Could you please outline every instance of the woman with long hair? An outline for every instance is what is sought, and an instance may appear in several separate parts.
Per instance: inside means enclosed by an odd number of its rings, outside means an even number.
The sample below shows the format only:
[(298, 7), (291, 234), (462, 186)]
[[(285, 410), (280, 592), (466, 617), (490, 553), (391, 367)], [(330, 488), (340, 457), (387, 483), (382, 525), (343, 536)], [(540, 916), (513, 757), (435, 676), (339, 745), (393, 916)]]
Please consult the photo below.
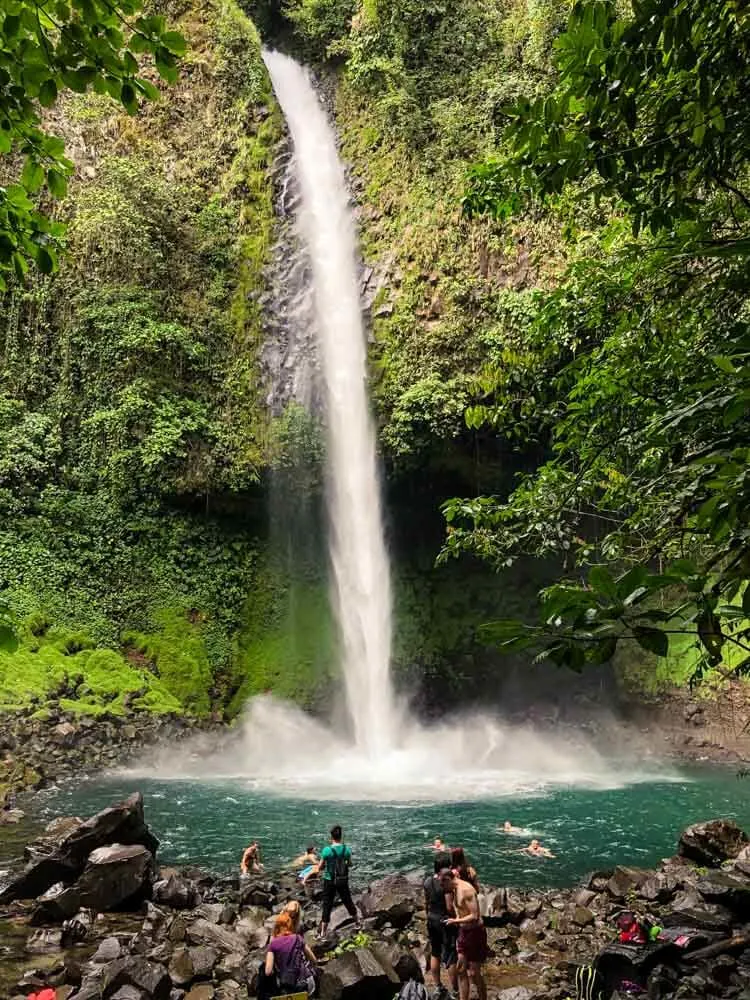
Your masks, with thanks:
[(292, 915), (285, 909), (277, 915), (264, 966), (265, 977), (269, 978), (275, 974), (278, 984), (280, 994), (307, 992), (311, 997), (315, 989), (314, 967), (317, 962), (315, 955), (306, 944), (301, 935), (296, 931)]
[(460, 846), (451, 848), (451, 866), (458, 878), (470, 884), (477, 892), (479, 889), (479, 883), (476, 870), (468, 863), (463, 847)]

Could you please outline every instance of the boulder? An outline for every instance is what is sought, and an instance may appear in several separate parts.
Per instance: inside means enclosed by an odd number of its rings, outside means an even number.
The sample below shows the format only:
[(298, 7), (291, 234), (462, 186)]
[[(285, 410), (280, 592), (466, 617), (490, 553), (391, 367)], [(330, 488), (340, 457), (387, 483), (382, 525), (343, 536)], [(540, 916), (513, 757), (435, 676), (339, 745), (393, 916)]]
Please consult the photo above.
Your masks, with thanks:
[(103, 940), (92, 957), (91, 961), (98, 964), (105, 964), (121, 957), (122, 949), (119, 940), (115, 937), (108, 937)]
[(201, 901), (195, 882), (175, 874), (166, 879), (157, 880), (153, 886), (153, 898), (156, 903), (167, 906), (173, 909), (191, 909), (196, 907)]
[(248, 981), (248, 961), (245, 955), (241, 953), (231, 953), (224, 956), (214, 969), (214, 976), (217, 981), (233, 980), (240, 983)]
[(708, 874), (697, 882), (696, 887), (701, 896), (710, 903), (716, 903), (726, 907), (743, 919), (750, 919), (750, 882), (727, 873), (717, 871)]
[(195, 979), (210, 978), (212, 974), (213, 970), (219, 959), (220, 954), (217, 949), (207, 945), (198, 945), (189, 949), (189, 954), (191, 962), (193, 966)]
[(104, 998), (110, 998), (120, 989), (125, 986), (131, 986), (143, 992), (152, 1000), (169, 1000), (171, 988), (171, 980), (163, 966), (149, 961), (139, 956), (128, 956), (111, 963), (105, 968), (101, 984), (101, 993)]
[(215, 995), (215, 991), (213, 986), (209, 984), (200, 984), (191, 988), (191, 989), (185, 996), (184, 1000), (214, 1000)]
[(734, 859), (749, 842), (746, 834), (734, 821), (719, 819), (692, 825), (681, 833), (678, 848), (679, 855), (704, 866), (717, 867), (727, 860)]
[(662, 924), (666, 927), (679, 927), (683, 926), (710, 931), (728, 931), (731, 925), (732, 917), (731, 912), (722, 906), (706, 902), (698, 893), (693, 890), (689, 890), (678, 894), (673, 902), (669, 912), (662, 918)]
[(606, 887), (610, 895), (616, 900), (624, 900), (630, 892), (638, 889), (647, 881), (651, 874), (649, 871), (633, 867), (617, 866), (608, 881)]
[(669, 902), (674, 896), (680, 885), (680, 880), (671, 875), (662, 873), (656, 873), (648, 878), (641, 886), (639, 890), (639, 896), (647, 901), (660, 903)]
[(102, 912), (126, 906), (137, 906), (150, 894), (154, 867), (153, 855), (142, 845), (127, 846), (115, 844), (92, 851), (85, 870), (75, 884), (60, 891), (49, 892), (40, 897), (37, 907), (32, 915), (32, 923), (39, 923), (48, 920), (60, 921), (71, 917), (83, 906)]
[(595, 920), (595, 915), (588, 907), (582, 906), (576, 906), (571, 915), (571, 922), (578, 927), (585, 927), (594, 924)]
[(222, 953), (244, 952), (245, 947), (245, 940), (238, 934), (228, 929), (223, 925), (214, 924), (201, 918), (188, 925), (186, 932), (187, 940), (194, 945), (206, 944), (216, 948)]
[(408, 924), (416, 911), (422, 904), (422, 900), (417, 898), (418, 887), (402, 874), (390, 875), (371, 884), (368, 890), (360, 899), (360, 908), (364, 917), (373, 919), (376, 928), (388, 922), (394, 927), (403, 928)]
[(174, 950), (168, 967), (168, 971), (171, 979), (175, 985), (180, 986), (190, 983), (194, 977), (194, 970), (189, 950), (184, 947), (179, 947)]
[(400, 987), (399, 978), (391, 967), (382, 965), (370, 949), (364, 948), (357, 948), (329, 961), (323, 969), (320, 981), (319, 994), (321, 1000), (391, 1000)]
[(27, 848), (25, 855), (28, 860), (27, 867), (0, 892), (0, 904), (38, 896), (58, 882), (69, 884), (82, 874), (92, 852), (109, 844), (141, 845), (154, 855), (159, 843), (149, 830), (144, 820), (142, 795), (138, 791), (122, 802), (104, 810), (84, 822), (77, 819), (64, 819), (49, 825), (42, 836)]

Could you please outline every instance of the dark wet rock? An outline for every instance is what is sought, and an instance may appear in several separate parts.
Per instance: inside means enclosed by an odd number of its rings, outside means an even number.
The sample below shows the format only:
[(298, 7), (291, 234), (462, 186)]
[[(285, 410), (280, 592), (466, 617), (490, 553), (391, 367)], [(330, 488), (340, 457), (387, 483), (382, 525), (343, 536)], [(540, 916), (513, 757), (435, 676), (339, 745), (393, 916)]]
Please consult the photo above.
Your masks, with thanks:
[(201, 945), (189, 948), (189, 954), (194, 970), (194, 974), (196, 978), (210, 978), (212, 974), (213, 970), (219, 959), (220, 953), (217, 949), (207, 945)]
[(725, 906), (742, 918), (750, 918), (750, 883), (728, 873), (720, 872), (711, 872), (697, 882), (696, 887), (698, 891), (705, 900)]
[(582, 906), (576, 906), (573, 911), (571, 918), (572, 923), (581, 928), (591, 925), (595, 922), (595, 915), (588, 907)]
[(674, 876), (663, 873), (657, 873), (650, 876), (639, 888), (638, 893), (640, 897), (650, 902), (655, 902), (662, 903), (670, 901), (674, 896), (681, 884), (680, 880)]
[(194, 945), (206, 944), (216, 948), (223, 953), (243, 952), (245, 942), (241, 936), (221, 925), (211, 923), (203, 918), (201, 918), (188, 925), (186, 933), (187, 940)]
[(243, 953), (236, 952), (223, 956), (214, 969), (214, 977), (220, 981), (228, 979), (234, 980), (240, 983), (246, 981), (248, 977), (248, 961), (246, 957)]
[(617, 866), (606, 885), (607, 890), (612, 897), (617, 900), (624, 900), (630, 892), (639, 889), (647, 880), (652, 872), (637, 868), (622, 866)]
[(122, 949), (119, 940), (115, 937), (108, 937), (103, 940), (92, 957), (91, 961), (95, 963), (104, 964), (115, 960), (121, 957)]
[(678, 849), (679, 855), (704, 866), (717, 867), (727, 860), (734, 859), (748, 843), (748, 837), (734, 821), (721, 819), (692, 825), (681, 834)]
[(111, 963), (105, 968), (102, 980), (102, 996), (110, 999), (122, 986), (131, 986), (143, 992), (153, 1000), (168, 1000), (171, 988), (171, 980), (163, 966), (149, 961), (139, 956), (128, 956)]
[(358, 948), (333, 959), (327, 963), (322, 972), (319, 991), (321, 1000), (392, 1000), (400, 985), (399, 978), (389, 965), (383, 966), (369, 948)]
[(148, 996), (146, 993), (132, 985), (124, 985), (118, 989), (115, 993), (111, 995), (111, 1000), (148, 1000)]
[(21, 874), (12, 880), (0, 893), (0, 903), (39, 896), (57, 882), (72, 883), (82, 873), (92, 852), (113, 843), (124, 845), (141, 845), (154, 855), (159, 843), (149, 830), (144, 820), (142, 795), (137, 792), (122, 802), (102, 811), (84, 822), (68, 821), (49, 826), (44, 835), (27, 848), (28, 865)]
[(82, 907), (89, 907), (99, 912), (127, 906), (136, 907), (151, 891), (154, 863), (153, 855), (142, 845), (126, 846), (115, 844), (94, 850), (82, 875), (73, 885), (53, 893), (48, 892), (41, 897), (32, 917), (32, 922), (36, 924), (49, 920), (60, 921), (70, 918)]
[(373, 918), (378, 926), (388, 922), (395, 927), (405, 927), (421, 904), (418, 898), (418, 887), (403, 875), (396, 874), (385, 877), (371, 884), (368, 890), (360, 897), (359, 904), (363, 916)]
[(239, 888), (239, 902), (241, 906), (260, 906), (269, 910), (273, 907), (274, 894), (271, 886), (266, 882), (251, 879), (247, 880), (243, 879), (240, 883)]
[(164, 905), (174, 909), (192, 909), (200, 903), (200, 897), (195, 883), (178, 875), (173, 875), (168, 878), (156, 881), (153, 886), (153, 898), (156, 903)]
[(184, 1000), (214, 1000), (215, 996), (215, 990), (213, 986), (209, 984), (199, 984), (192, 987), (185, 995)]
[(672, 903), (671, 911), (662, 918), (662, 922), (665, 927), (678, 927), (685, 926), (710, 931), (728, 931), (731, 925), (732, 915), (728, 909), (719, 905), (706, 902), (695, 890), (688, 890), (679, 894)]

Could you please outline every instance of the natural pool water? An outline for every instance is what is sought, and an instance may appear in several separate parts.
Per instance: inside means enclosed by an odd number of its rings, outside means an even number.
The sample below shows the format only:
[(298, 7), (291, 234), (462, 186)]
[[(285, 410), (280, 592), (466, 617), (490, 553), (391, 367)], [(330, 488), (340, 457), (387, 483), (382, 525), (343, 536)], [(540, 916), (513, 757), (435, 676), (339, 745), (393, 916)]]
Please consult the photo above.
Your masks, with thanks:
[[(485, 883), (529, 887), (570, 886), (591, 870), (622, 864), (651, 866), (675, 851), (679, 832), (690, 823), (716, 817), (733, 818), (750, 829), (750, 785), (730, 768), (692, 766), (670, 776), (613, 788), (558, 787), (465, 802), (454, 801), (448, 786), (445, 802), (328, 801), (311, 797), (281, 797), (250, 787), (246, 781), (164, 780), (120, 776), (68, 782), (35, 796), (35, 810), (42, 819), (71, 814), (86, 816), (140, 788), (144, 796), (146, 819), (161, 840), (161, 863), (196, 864), (220, 873), (235, 871), (245, 845), (257, 837), (267, 866), (276, 870), (312, 842), (322, 846), (332, 823), (340, 822), (356, 857), (351, 879), (360, 889), (371, 879), (392, 871), (421, 869), (431, 865), (432, 854), (427, 845), (438, 835), (449, 844), (462, 844)], [(525, 840), (500, 834), (498, 827), (507, 818), (556, 852), (555, 859), (532, 860), (517, 851)]]

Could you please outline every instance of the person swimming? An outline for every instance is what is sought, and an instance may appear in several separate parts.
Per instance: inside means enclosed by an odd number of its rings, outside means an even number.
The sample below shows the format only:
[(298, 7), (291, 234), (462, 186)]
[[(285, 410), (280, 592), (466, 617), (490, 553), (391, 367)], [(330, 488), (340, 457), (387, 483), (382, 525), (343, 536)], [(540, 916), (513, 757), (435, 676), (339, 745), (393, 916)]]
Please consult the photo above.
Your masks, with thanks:
[(521, 849), (521, 852), (526, 853), (534, 857), (554, 858), (555, 856), (549, 849), (541, 845), (538, 839), (532, 839), (528, 846)]
[(524, 831), (521, 828), (513, 826), (509, 820), (505, 820), (501, 829), (504, 834), (511, 835), (522, 835)]
[(434, 838), (434, 839), (431, 845), (429, 845), (432, 850), (438, 853), (446, 852), (449, 850), (444, 844), (441, 838), (438, 836)]

